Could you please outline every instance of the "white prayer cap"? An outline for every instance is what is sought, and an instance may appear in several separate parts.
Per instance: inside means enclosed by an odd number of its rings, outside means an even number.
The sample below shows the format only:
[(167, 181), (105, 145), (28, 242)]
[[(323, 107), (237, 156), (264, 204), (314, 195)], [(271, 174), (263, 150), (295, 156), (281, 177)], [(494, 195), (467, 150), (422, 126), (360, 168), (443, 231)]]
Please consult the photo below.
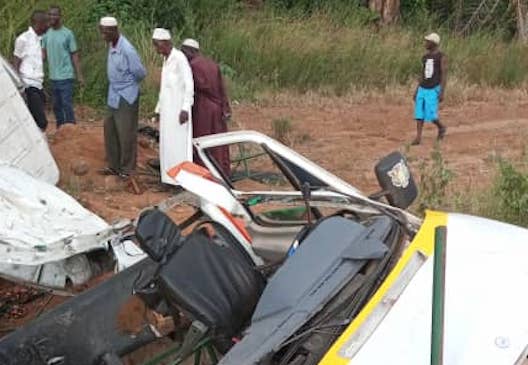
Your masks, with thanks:
[(109, 27), (117, 27), (118, 25), (116, 18), (108, 16), (106, 17), (102, 17), (100, 20), (100, 26)]
[(440, 36), (436, 33), (432, 33), (426, 36), (425, 35), (425, 40), (429, 41), (437, 45), (441, 44), (440, 43)]
[(198, 41), (197, 41), (193, 39), (187, 38), (189, 39), (185, 39), (182, 43), (182, 46), (185, 46), (193, 48), (198, 50), (200, 49)]
[(169, 30), (162, 28), (155, 28), (153, 34), (152, 39), (155, 40), (169, 40), (171, 39), (171, 35)]

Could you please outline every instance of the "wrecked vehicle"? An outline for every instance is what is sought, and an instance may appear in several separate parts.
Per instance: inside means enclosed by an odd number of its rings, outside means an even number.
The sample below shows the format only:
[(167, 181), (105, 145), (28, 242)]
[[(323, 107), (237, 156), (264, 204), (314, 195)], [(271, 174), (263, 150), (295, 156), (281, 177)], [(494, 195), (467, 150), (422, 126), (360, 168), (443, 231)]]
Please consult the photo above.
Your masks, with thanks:
[[(0, 276), (57, 291), (117, 267), (119, 272), (97, 285), (58, 306), (0, 340), (0, 365), (121, 364), (123, 357), (165, 336), (174, 341), (174, 346), (155, 355), (148, 364), (180, 363), (189, 357), (219, 364), (403, 364), (419, 365), (428, 364), (437, 340), (431, 333), (439, 331), (431, 319), (438, 308), (434, 295), (436, 228), (447, 227), (445, 272), (443, 356), (446, 364), (523, 364), (528, 348), (528, 321), (524, 321), (527, 283), (528, 231), (518, 227), (464, 215), (430, 212), (422, 220), (405, 211), (417, 194), (406, 160), (397, 152), (386, 157), (375, 168), (382, 190), (370, 197), (275, 140), (255, 132), (236, 132), (198, 138), (193, 143), (207, 170), (191, 164), (180, 165), (169, 172), (185, 192), (153, 209), (145, 210), (135, 222), (126, 221), (110, 225), (52, 185), (58, 181), (58, 170), (45, 143), (24, 106), (6, 69), (0, 65), (0, 110), (4, 118), (0, 120), (1, 155), (0, 178)], [(228, 144), (234, 156), (231, 176), (225, 176), (209, 151)], [(164, 212), (169, 206), (184, 202), (193, 206), (195, 213), (176, 225)], [(123, 318), (123, 313), (132, 308), (137, 318)]]
[(19, 91), (22, 84), (16, 73), (0, 55), (0, 173), (0, 273), (0, 277), (61, 293), (70, 285), (81, 285), (100, 272), (110, 270), (113, 266), (113, 255), (110, 260), (103, 256), (94, 257), (87, 253), (99, 249), (112, 249), (119, 262), (119, 268), (124, 268), (145, 256), (138, 250), (138, 258), (131, 260), (128, 255), (123, 255), (123, 249), (134, 250), (136, 246), (122, 239), (130, 222), (119, 222), (113, 225), (108, 224), (95, 214), (87, 210), (71, 197), (53, 185), (59, 182), (59, 170), (44, 136), (35, 123)]
[[(412, 176), (402, 155), (396, 152), (381, 160), (375, 169), (382, 191), (369, 197), (287, 147), (259, 133), (242, 131), (194, 139), (194, 146), (208, 169), (186, 163), (172, 169), (169, 174), (182, 186), (196, 212), (178, 226), (158, 207), (142, 212), (135, 225), (133, 239), (149, 257), (52, 310), (0, 340), (0, 364), (120, 364), (122, 357), (166, 335), (176, 340), (175, 347), (157, 355), (148, 363), (179, 363), (192, 356), (208, 355), (209, 363), (230, 364), (428, 364), (432, 349), (433, 267), (436, 227), (447, 227), (445, 284), (444, 359), (449, 364), (522, 364), (528, 346), (528, 323), (523, 320), (527, 295), (522, 289), (527, 282), (528, 231), (518, 227), (464, 215), (429, 212), (423, 221), (405, 211), (417, 195)], [(209, 151), (224, 144), (239, 156), (233, 159), (232, 176), (224, 176)], [(132, 328), (120, 322), (120, 313), (133, 300), (145, 305), (139, 320)], [(390, 203), (381, 203), (382, 196)]]

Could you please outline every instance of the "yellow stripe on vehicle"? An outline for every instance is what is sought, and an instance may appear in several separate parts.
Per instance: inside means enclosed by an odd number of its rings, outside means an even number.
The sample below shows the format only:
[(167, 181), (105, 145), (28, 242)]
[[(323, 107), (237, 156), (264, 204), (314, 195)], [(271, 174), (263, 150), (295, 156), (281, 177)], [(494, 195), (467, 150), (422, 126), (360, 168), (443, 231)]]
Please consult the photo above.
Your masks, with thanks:
[(374, 295), (343, 333), (331, 347), (319, 364), (322, 365), (347, 365), (352, 362), (350, 358), (346, 358), (340, 355), (342, 349), (350, 338), (359, 330), (375, 309), (381, 302), (389, 290), (399, 278), (403, 271), (417, 252), (427, 256), (431, 256), (434, 248), (434, 242), (435, 228), (439, 226), (447, 225), (447, 213), (428, 211), (422, 225), (413, 240), (404, 252), (401, 258)]

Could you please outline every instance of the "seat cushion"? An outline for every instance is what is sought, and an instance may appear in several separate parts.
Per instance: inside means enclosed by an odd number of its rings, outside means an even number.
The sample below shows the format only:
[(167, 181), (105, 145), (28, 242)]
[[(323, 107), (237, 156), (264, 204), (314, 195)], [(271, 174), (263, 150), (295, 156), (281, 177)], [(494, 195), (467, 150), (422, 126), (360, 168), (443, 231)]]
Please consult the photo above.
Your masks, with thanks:
[(216, 332), (229, 336), (235, 335), (250, 318), (265, 285), (265, 280), (250, 262), (236, 249), (215, 237), (215, 242), (199, 230), (189, 235), (184, 244), (175, 254), (170, 257), (159, 273), (159, 282), (161, 291), (166, 297), (171, 305), (182, 309), (192, 317), (201, 321)]
[(140, 246), (154, 261), (158, 262), (163, 261), (165, 257), (171, 255), (183, 242), (183, 238), (181, 235), (181, 231), (177, 225), (163, 212), (155, 208), (144, 211), (139, 218), (135, 234)]

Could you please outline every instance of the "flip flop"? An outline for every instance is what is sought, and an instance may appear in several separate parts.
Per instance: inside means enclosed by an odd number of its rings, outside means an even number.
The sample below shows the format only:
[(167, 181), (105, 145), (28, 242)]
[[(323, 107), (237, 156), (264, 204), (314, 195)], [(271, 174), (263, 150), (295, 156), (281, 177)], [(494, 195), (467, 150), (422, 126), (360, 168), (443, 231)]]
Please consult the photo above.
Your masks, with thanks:
[(119, 172), (109, 167), (106, 167), (101, 169), (97, 172), (101, 175), (107, 176), (114, 175), (119, 175)]

